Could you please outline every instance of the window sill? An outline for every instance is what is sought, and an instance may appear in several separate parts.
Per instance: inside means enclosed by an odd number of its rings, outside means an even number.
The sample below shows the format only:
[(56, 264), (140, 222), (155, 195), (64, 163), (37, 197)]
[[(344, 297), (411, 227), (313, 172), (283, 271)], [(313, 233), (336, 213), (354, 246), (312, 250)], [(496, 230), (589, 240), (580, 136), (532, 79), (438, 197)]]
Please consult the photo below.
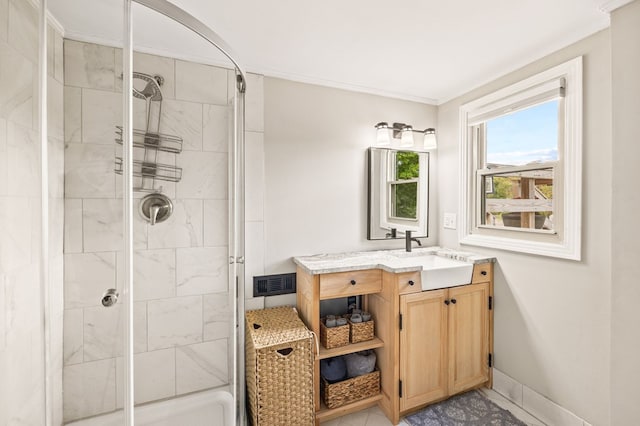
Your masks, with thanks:
[(478, 225), (479, 230), (480, 229), (497, 230), (498, 232), (503, 231), (516, 232), (521, 233), (532, 234), (555, 235), (558, 233), (554, 230), (542, 229), (534, 229), (511, 227), (507, 227), (488, 225)]
[(569, 244), (565, 242), (565, 244), (534, 241), (512, 238), (501, 237), (490, 235), (467, 234), (460, 239), (460, 244), (485, 247), (523, 253), (579, 261), (581, 257), (579, 248), (574, 244)]

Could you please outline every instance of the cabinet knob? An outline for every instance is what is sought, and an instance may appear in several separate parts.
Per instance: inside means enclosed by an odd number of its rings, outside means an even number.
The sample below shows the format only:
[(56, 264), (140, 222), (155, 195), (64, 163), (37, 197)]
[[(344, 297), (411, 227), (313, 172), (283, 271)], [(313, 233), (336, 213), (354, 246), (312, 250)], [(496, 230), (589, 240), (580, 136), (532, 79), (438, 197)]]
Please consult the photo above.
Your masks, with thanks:
[(455, 299), (451, 299), (451, 303), (454, 304), (458, 303), (457, 302), (457, 300)]
[(449, 305), (450, 303), (450, 301), (448, 300), (446, 300), (444, 301), (445, 305)]
[(480, 272), (481, 275), (486, 276), (487, 275), (487, 271), (484, 271), (484, 270)]
[(351, 280), (350, 283), (352, 285), (356, 285), (356, 281), (355, 280)]
[(416, 283), (412, 280), (409, 280), (408, 283), (411, 287), (412, 286)]

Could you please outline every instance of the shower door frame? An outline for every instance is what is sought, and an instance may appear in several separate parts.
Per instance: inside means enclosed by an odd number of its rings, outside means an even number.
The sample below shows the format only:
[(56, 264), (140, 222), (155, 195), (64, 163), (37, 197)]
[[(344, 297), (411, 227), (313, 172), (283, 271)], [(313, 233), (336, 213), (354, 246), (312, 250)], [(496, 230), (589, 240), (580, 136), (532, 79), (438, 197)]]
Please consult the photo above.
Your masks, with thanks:
[(40, 283), (40, 300), (41, 322), (43, 326), (43, 351), (44, 375), (43, 379), (44, 387), (44, 425), (49, 426), (54, 424), (54, 400), (52, 350), (52, 326), (51, 316), (52, 308), (50, 292), (49, 265), (49, 174), (48, 147), (48, 112), (47, 108), (48, 102), (48, 59), (47, 55), (48, 33), (48, 21), (47, 17), (48, 5), (48, 0), (39, 0), (38, 33), (38, 81), (39, 115), (40, 161), (40, 186), (41, 208), (40, 215), (41, 239)]
[(235, 54), (223, 39), (210, 28), (199, 20), (166, 0), (124, 0), (123, 88), (123, 208), (124, 265), (123, 302), (125, 306), (124, 361), (125, 370), (124, 409), (124, 425), (134, 426), (134, 405), (133, 300), (133, 148), (133, 122), (132, 115), (133, 107), (132, 82), (133, 62), (132, 17), (132, 3), (138, 3), (171, 19), (191, 30), (225, 55), (235, 65), (236, 79), (236, 88), (233, 101), (233, 130), (229, 152), (229, 239), (228, 243), (229, 261), (229, 289), (233, 295), (234, 304), (233, 343), (234, 359), (233, 388), (231, 393), (234, 395), (236, 412), (232, 415), (236, 423), (244, 424), (244, 350), (244, 258), (244, 95), (246, 88), (246, 74), (235, 58)]

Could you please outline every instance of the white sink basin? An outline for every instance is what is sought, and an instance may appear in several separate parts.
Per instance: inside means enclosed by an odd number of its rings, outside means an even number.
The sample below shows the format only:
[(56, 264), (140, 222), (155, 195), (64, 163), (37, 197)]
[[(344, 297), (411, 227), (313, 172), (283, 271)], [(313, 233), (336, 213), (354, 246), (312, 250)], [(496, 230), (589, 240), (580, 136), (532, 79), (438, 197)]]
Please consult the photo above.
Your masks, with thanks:
[(422, 266), (421, 276), (422, 290), (430, 290), (468, 284), (472, 281), (473, 264), (471, 263), (435, 255), (428, 255), (413, 258), (416, 262)]

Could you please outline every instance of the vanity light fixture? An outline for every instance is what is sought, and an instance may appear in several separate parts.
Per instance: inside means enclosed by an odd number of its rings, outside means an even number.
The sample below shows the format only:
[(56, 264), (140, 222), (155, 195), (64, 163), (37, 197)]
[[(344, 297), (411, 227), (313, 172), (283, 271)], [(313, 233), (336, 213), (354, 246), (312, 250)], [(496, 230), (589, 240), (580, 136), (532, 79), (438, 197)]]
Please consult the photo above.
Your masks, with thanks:
[(424, 130), (416, 130), (410, 125), (403, 123), (395, 123), (391, 126), (386, 122), (380, 122), (375, 125), (377, 131), (376, 140), (376, 146), (390, 145), (394, 139), (400, 139), (399, 147), (415, 147), (415, 142), (413, 137), (413, 133), (419, 133), (423, 134), (423, 144), (422, 148), (426, 150), (433, 150), (437, 148), (436, 134), (434, 128), (428, 128)]

